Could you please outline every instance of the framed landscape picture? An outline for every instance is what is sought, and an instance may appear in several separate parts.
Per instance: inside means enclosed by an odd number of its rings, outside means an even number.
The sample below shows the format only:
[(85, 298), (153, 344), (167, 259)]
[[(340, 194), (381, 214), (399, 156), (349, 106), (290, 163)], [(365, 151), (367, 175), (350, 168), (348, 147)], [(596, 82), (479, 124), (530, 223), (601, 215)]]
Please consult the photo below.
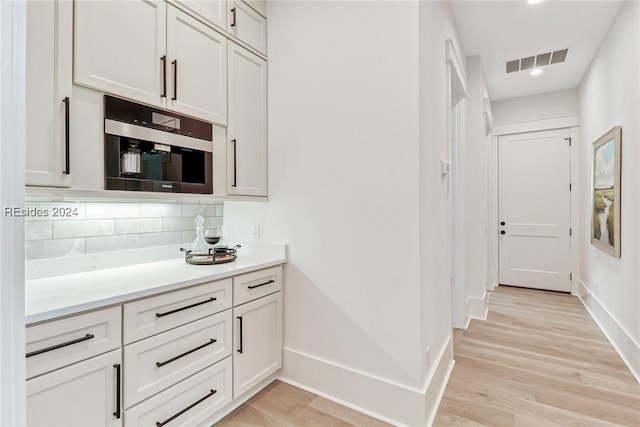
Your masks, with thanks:
[(591, 244), (616, 257), (620, 257), (620, 208), (621, 202), (620, 198), (621, 174), (621, 127), (616, 126), (593, 143), (593, 210)]

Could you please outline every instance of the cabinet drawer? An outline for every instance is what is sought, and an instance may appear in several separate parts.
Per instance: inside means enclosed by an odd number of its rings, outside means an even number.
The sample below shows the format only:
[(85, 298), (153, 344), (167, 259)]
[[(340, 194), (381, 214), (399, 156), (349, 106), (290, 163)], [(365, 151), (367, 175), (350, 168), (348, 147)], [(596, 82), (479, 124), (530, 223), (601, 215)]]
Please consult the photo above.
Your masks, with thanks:
[(77, 362), (120, 347), (121, 337), (121, 307), (114, 307), (109, 309), (83, 314), (26, 328), (26, 361), (27, 379)]
[(172, 385), (231, 354), (232, 338), (232, 314), (230, 309), (222, 312), (126, 346), (124, 350), (125, 365), (125, 408), (129, 407)]
[(278, 291), (282, 289), (282, 268), (280, 266), (271, 268), (241, 275), (237, 276), (233, 278), (234, 284), (234, 305), (236, 306)]
[(231, 307), (231, 278), (219, 281), (213, 282), (129, 303), (124, 305), (124, 343), (127, 344), (174, 328), (195, 320), (203, 318)]
[(133, 427), (154, 427), (167, 425), (171, 427), (197, 425), (210, 417), (231, 401), (232, 389), (232, 367), (231, 356), (180, 383), (141, 403), (125, 411), (125, 425)]

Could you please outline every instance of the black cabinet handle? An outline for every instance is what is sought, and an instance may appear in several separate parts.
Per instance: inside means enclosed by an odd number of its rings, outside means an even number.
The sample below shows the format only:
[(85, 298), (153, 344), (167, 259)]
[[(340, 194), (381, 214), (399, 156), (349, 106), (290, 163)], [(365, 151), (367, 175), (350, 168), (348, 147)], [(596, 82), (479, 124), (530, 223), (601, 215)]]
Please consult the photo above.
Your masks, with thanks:
[(230, 141), (233, 143), (233, 182), (232, 187), (236, 187), (237, 185), (237, 142), (235, 138)]
[(173, 100), (177, 100), (177, 72), (178, 68), (177, 65), (177, 59), (172, 61), (173, 71), (173, 85), (174, 93), (172, 98), (171, 99)]
[(166, 59), (167, 59), (166, 55), (163, 55), (160, 59), (162, 63), (162, 72), (163, 76), (162, 91), (161, 97), (163, 97), (163, 98), (167, 96), (167, 82), (166, 63)]
[(237, 22), (236, 21), (236, 7), (234, 7), (231, 9), (232, 17), (232, 23), (229, 25), (232, 27), (236, 27)]
[(65, 168), (62, 174), (70, 174), (70, 131), (69, 133), (70, 127), (70, 118), (69, 105), (70, 101), (68, 96), (63, 99), (64, 104), (65, 116), (64, 126), (65, 130)]
[(500, 224), (501, 226), (505, 226), (507, 224), (503, 221), (501, 221)]
[(177, 360), (192, 353), (212, 344), (218, 341), (215, 339), (210, 339), (210, 341), (197, 347), (190, 350), (163, 362), (156, 362), (156, 367), (161, 367)]
[(218, 299), (214, 297), (211, 297), (210, 299), (200, 302), (183, 307), (166, 312), (162, 313), (156, 313), (156, 317), (160, 318), (171, 314), (192, 308), (198, 306), (215, 301)]
[(254, 289), (263, 286), (268, 285), (276, 282), (274, 281), (276, 280), (269, 280), (269, 281), (256, 285), (248, 286), (248, 289)]
[(506, 234), (506, 231), (502, 230), (500, 232), (501, 236), (502, 235)]
[(168, 423), (186, 412), (202, 402), (217, 393), (217, 390), (210, 389), (210, 393), (209, 393), (205, 396), (187, 407), (175, 414), (169, 418), (162, 422), (156, 422), (156, 426), (158, 427), (162, 427)]
[(238, 353), (242, 354), (243, 352), (243, 321), (242, 316), (238, 316), (237, 318), (239, 321), (239, 346)]
[(113, 415), (117, 418), (115, 419), (120, 419), (121, 415), (121, 364), (114, 364), (113, 366), (116, 370), (116, 409)]
[(78, 343), (89, 340), (94, 338), (94, 335), (90, 334), (86, 334), (84, 337), (76, 339), (59, 344), (55, 345), (42, 349), (33, 351), (26, 354), (26, 358), (30, 357), (51, 351), (58, 349)]

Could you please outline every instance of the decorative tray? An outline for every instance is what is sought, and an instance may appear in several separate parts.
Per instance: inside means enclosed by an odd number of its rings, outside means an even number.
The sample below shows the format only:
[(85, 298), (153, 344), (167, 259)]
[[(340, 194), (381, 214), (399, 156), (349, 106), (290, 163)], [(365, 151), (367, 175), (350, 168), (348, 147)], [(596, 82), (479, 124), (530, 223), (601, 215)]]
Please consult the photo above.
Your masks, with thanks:
[(194, 265), (210, 265), (226, 263), (235, 261), (237, 257), (237, 249), (241, 247), (241, 245), (237, 245), (232, 248), (223, 248), (225, 249), (218, 248), (214, 250), (214, 248), (210, 248), (208, 253), (204, 254), (194, 254), (192, 251), (181, 248), (181, 250), (185, 252), (185, 262)]

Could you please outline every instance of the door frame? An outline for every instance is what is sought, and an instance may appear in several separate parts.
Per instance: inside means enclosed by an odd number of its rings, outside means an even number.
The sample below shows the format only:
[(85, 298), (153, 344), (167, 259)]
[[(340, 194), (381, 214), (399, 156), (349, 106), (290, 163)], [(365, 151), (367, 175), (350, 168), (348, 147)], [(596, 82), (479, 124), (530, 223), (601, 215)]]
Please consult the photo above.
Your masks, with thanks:
[(465, 100), (467, 96), (467, 82), (465, 72), (459, 56), (451, 39), (447, 39), (445, 43), (446, 57), (446, 74), (447, 82), (446, 105), (447, 127), (447, 156), (452, 167), (442, 173), (448, 175), (450, 192), (450, 229), (449, 234), (451, 238), (450, 257), (451, 299), (451, 318), (453, 327), (465, 329), (470, 321), (467, 308), (467, 301), (466, 279), (464, 259), (465, 253), (465, 235), (464, 231), (465, 221), (463, 205), (464, 183), (463, 175), (464, 169), (463, 158), (465, 127)]
[(25, 154), (25, 120), (26, 40), (26, 2), (6, 1), (0, 3), (0, 186), (0, 200), (2, 208), (0, 223), (0, 339), (2, 345), (2, 353), (0, 357), (0, 425), (26, 425), (26, 414), (25, 322), (24, 277), (24, 220), (20, 217), (13, 217), (5, 214), (5, 207), (24, 206)]
[(581, 184), (579, 178), (580, 163), (579, 158), (579, 115), (544, 119), (498, 125), (494, 125), (492, 134), (489, 161), (490, 180), (489, 197), (489, 232), (492, 250), (489, 254), (489, 268), (492, 273), (489, 288), (492, 289), (499, 284), (499, 248), (498, 244), (499, 222), (499, 212), (498, 208), (499, 196), (499, 176), (498, 137), (508, 135), (560, 129), (567, 127), (570, 131), (571, 142), (570, 151), (570, 173), (572, 188), (570, 195), (570, 226), (573, 231), (570, 237), (570, 257), (572, 277), (571, 284), (571, 294), (578, 295), (579, 281), (581, 268), (579, 257), (579, 248), (580, 236), (584, 233), (583, 226), (580, 222), (579, 211), (579, 204)]

